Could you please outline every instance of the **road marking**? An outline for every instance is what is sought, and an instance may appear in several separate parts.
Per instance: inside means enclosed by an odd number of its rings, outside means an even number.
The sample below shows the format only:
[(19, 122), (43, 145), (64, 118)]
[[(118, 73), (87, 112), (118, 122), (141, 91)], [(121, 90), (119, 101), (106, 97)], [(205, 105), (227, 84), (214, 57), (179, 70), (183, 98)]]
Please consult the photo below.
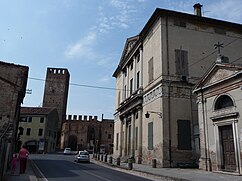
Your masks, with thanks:
[(108, 181), (112, 181), (112, 180), (102, 177), (96, 174), (94, 174), (88, 171), (84, 171), (84, 170), (82, 171), (88, 174), (96, 177), (100, 179)]
[(48, 181), (45, 177), (43, 173), (42, 173), (38, 167), (34, 162), (32, 159), (32, 163), (37, 170), (38, 172), (41, 176), (41, 178), (37, 178), (37, 180), (42, 181)]

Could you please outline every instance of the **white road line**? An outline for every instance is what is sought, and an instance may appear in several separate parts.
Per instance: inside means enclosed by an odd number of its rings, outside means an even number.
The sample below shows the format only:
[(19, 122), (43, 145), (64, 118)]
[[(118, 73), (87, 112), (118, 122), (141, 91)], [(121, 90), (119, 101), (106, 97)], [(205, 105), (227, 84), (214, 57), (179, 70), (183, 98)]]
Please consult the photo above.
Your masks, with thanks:
[(36, 164), (35, 165), (34, 161), (32, 161), (32, 165), (33, 163), (35, 167), (38, 171), (41, 176), (41, 178), (37, 178), (37, 180), (46, 181), (48, 181), (48, 179), (46, 179), (44, 175), (40, 170)]

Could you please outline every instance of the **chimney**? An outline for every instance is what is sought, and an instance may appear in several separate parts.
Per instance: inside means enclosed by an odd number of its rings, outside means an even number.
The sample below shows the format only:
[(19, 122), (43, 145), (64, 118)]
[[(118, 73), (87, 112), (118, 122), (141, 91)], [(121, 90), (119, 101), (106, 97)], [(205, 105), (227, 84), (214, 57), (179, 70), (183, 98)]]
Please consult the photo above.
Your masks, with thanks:
[(216, 61), (218, 63), (229, 63), (229, 58), (220, 54), (218, 54)]
[(194, 8), (194, 15), (200, 16), (201, 17), (202, 16), (202, 12), (201, 11), (202, 5), (198, 3), (193, 6)]

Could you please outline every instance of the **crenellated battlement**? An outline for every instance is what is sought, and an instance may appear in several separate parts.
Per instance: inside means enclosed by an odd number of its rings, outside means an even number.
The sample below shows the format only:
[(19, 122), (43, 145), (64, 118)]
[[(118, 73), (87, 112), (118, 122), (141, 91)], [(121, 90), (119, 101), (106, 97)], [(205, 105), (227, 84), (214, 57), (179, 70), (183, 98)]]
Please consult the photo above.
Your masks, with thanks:
[(67, 115), (66, 117), (66, 121), (77, 121), (75, 120), (82, 121), (94, 121), (92, 120), (97, 121), (98, 121), (97, 118), (98, 120), (98, 116), (92, 116), (82, 115), (84, 116), (80, 115)]
[(64, 68), (47, 68), (47, 76), (69, 76), (69, 74), (68, 69)]

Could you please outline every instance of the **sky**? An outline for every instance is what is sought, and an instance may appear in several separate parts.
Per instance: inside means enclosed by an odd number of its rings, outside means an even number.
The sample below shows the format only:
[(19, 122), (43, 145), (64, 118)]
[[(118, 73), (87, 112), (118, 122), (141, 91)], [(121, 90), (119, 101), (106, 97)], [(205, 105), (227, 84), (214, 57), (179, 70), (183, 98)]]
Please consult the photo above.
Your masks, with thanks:
[(29, 70), (27, 89), (31, 89), (32, 93), (26, 95), (22, 106), (42, 106), (44, 87), (47, 67), (68, 68), (70, 75), (70, 81), (67, 110), (67, 115), (87, 115), (98, 116), (99, 120), (104, 113), (104, 118), (108, 118), (112, 119), (115, 112), (115, 78), (112, 76), (119, 62), (127, 38), (138, 35), (156, 8), (168, 9), (186, 13), (193, 14), (193, 4), (198, 3), (203, 5), (202, 10), (203, 16), (237, 23), (242, 24), (242, 0), (202, 0), (198, 1), (192, 0), (0, 0), (0, 60), (6, 62), (28, 66)]

